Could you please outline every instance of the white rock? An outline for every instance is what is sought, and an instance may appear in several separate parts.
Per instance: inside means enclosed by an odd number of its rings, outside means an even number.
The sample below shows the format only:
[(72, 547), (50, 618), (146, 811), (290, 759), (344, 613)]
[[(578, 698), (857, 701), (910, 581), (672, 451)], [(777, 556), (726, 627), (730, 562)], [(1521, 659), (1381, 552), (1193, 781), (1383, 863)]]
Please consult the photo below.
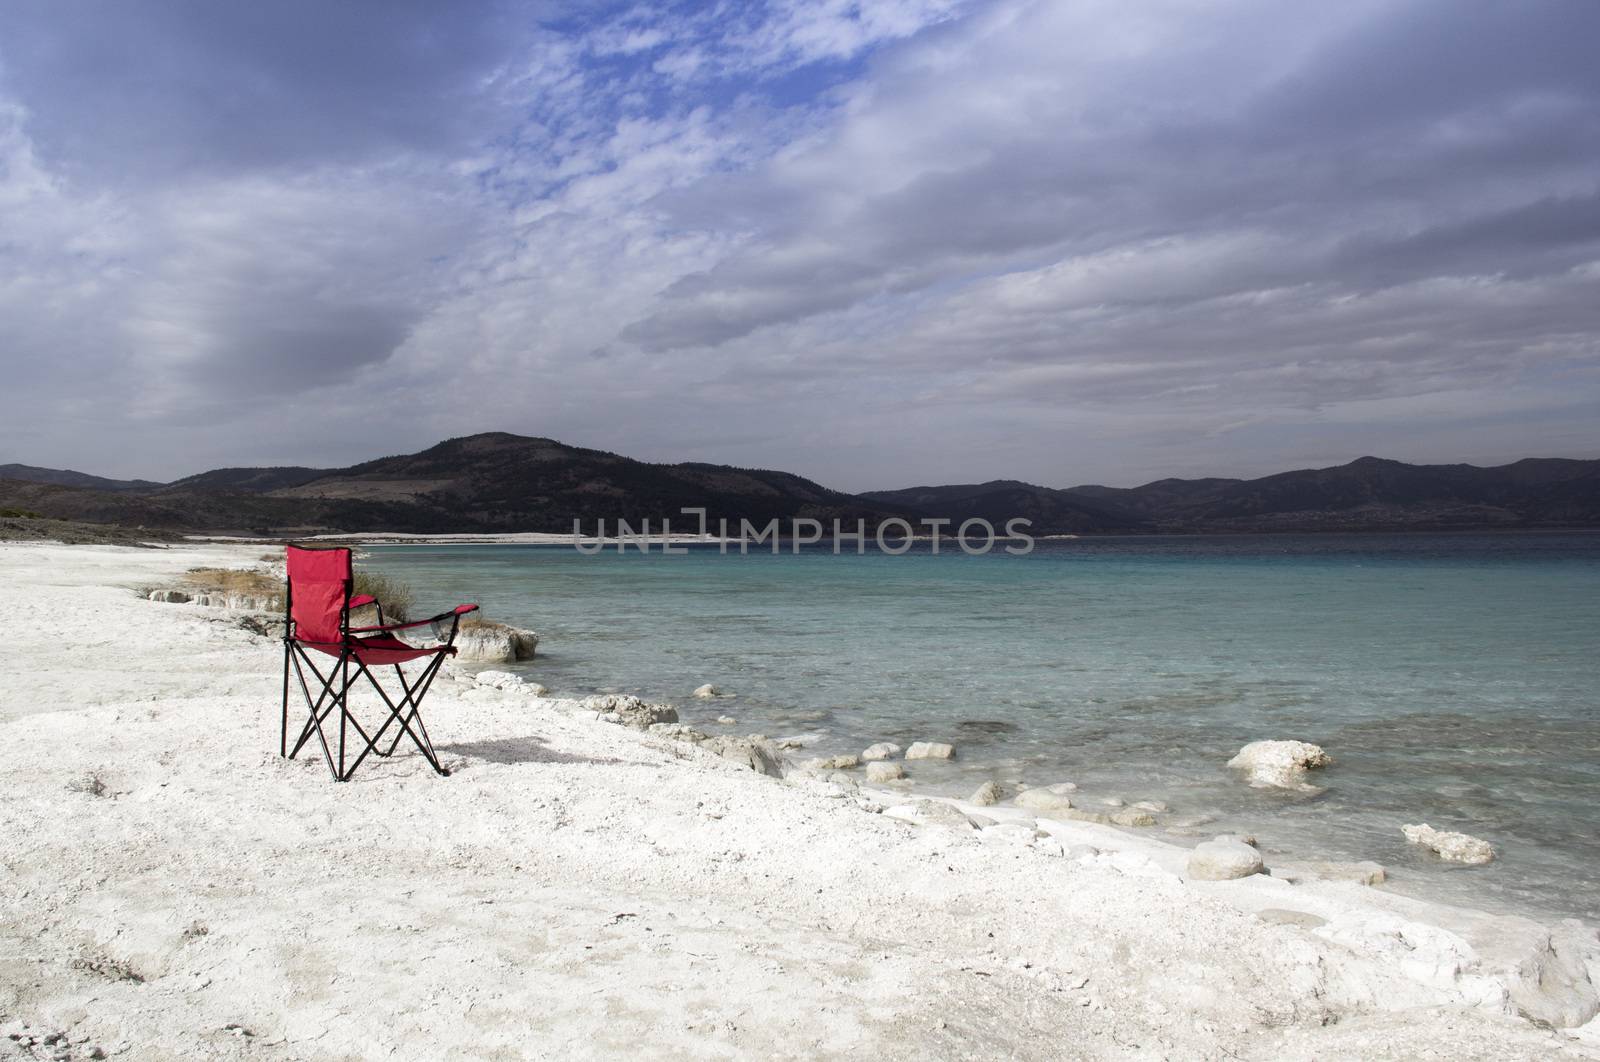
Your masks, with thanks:
[(1494, 851), (1488, 842), (1465, 834), (1435, 830), (1426, 823), (1418, 825), (1403, 825), (1402, 831), (1409, 842), (1431, 849), (1443, 860), (1475, 865), (1488, 863), (1494, 859)]
[(148, 599), (155, 602), (170, 603), (188, 603), (191, 599), (188, 593), (178, 590), (167, 589), (151, 591)]
[(523, 685), (525, 680), (521, 677), (509, 672), (497, 670), (486, 670), (477, 673), (474, 677), (475, 684), (502, 690), (512, 689)]
[(649, 704), (634, 696), (614, 694), (592, 696), (579, 702), (582, 709), (600, 713), (601, 718), (642, 730), (656, 723), (672, 723), (680, 721), (676, 710), (667, 705)]
[(967, 815), (948, 802), (924, 799), (916, 801), (914, 805), (919, 822), (936, 823), (967, 831), (978, 827)]
[(897, 763), (882, 761), (874, 761), (868, 763), (866, 767), (866, 777), (869, 782), (880, 783), (897, 780), (905, 777), (904, 767)]
[(1001, 797), (1000, 789), (994, 781), (987, 781), (976, 790), (969, 799), (970, 803), (979, 806), (991, 806), (997, 804)]
[(1022, 791), (1014, 799), (1014, 805), (1034, 810), (1050, 811), (1070, 809), (1072, 805), (1070, 797), (1065, 793), (1052, 792), (1052, 788), (1036, 788)]
[(761, 774), (776, 778), (783, 777), (782, 758), (771, 744), (759, 735), (743, 738), (721, 735), (705, 739), (702, 747), (716, 752), (724, 758), (747, 767)]
[(716, 722), (723, 725), (733, 725), (737, 723), (737, 720), (733, 717), (725, 715), (721, 715), (717, 717)]
[(1154, 813), (1164, 813), (1169, 810), (1169, 806), (1165, 803), (1160, 801), (1147, 800), (1137, 802), (1132, 805), (1133, 808)]
[(949, 759), (954, 757), (955, 750), (953, 745), (946, 743), (920, 741), (912, 743), (906, 751), (905, 756), (906, 760), (919, 759)]
[(654, 723), (647, 728), (652, 734), (690, 743), (699, 743), (708, 739), (708, 735), (697, 729), (681, 723)]
[(902, 750), (900, 746), (887, 742), (880, 742), (870, 746), (861, 753), (860, 759), (864, 761), (878, 761), (891, 759), (899, 754)]
[(718, 687), (713, 684), (707, 683), (696, 688), (693, 692), (693, 696), (700, 698), (714, 698), (722, 695), (722, 691)]
[(1308, 929), (1314, 929), (1327, 924), (1327, 919), (1313, 913), (1295, 910), (1275, 908), (1268, 908), (1257, 911), (1257, 917), (1262, 921), (1269, 924), (1290, 925)]
[(483, 622), (460, 628), (454, 643), (458, 651), (457, 659), (463, 662), (478, 663), (512, 663), (535, 658), (539, 638), (535, 632), (490, 622)]
[(1248, 743), (1228, 762), (1227, 766), (1244, 772), (1252, 787), (1297, 789), (1310, 788), (1305, 781), (1306, 769), (1325, 767), (1333, 762), (1331, 757), (1319, 746), (1305, 742), (1292, 740), (1266, 740)]
[(994, 842), (1003, 842), (1008, 844), (1025, 845), (1031, 844), (1035, 840), (1038, 833), (1034, 827), (1021, 823), (1000, 823), (996, 825), (984, 828), (981, 834), (983, 840)]
[(1253, 847), (1234, 841), (1213, 841), (1200, 844), (1191, 852), (1187, 862), (1187, 876), (1193, 880), (1210, 881), (1231, 880), (1261, 873), (1264, 866), (1261, 856)]

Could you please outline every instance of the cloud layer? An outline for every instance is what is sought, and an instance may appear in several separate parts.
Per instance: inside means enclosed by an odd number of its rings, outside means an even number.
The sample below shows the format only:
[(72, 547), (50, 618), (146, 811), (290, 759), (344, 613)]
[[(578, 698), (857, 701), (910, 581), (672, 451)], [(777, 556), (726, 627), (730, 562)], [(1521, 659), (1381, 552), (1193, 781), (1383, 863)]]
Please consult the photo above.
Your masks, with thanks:
[(644, 456), (783, 466), (847, 489), (1015, 475), (1055, 485), (1207, 472), (1258, 473), (1376, 453), (1410, 459), (1491, 462), (1536, 454), (1600, 455), (1600, 76), (1585, 43), (1600, 38), (1600, 8), (1580, 0), (1464, 5), (1442, 0), (1321, 5), (918, 0), (736, 5), (92, 5), (69, 2), (9, 4), (0, 15), (0, 352), (10, 384), (0, 398), (0, 457), (159, 479), (226, 463), (344, 463), (483, 429), (522, 431)]

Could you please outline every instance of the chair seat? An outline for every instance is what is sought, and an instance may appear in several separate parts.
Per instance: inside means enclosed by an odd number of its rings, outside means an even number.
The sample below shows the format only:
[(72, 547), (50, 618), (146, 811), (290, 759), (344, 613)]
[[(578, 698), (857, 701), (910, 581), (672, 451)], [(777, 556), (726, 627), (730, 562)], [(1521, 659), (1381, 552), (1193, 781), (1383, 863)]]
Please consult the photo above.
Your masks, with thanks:
[[(368, 664), (395, 664), (443, 653), (450, 653), (454, 650), (445, 645), (421, 648), (409, 644), (389, 634), (377, 634), (363, 637), (354, 637), (349, 640), (352, 657)], [(332, 656), (339, 656), (343, 647), (340, 643), (299, 642), (304, 646)]]

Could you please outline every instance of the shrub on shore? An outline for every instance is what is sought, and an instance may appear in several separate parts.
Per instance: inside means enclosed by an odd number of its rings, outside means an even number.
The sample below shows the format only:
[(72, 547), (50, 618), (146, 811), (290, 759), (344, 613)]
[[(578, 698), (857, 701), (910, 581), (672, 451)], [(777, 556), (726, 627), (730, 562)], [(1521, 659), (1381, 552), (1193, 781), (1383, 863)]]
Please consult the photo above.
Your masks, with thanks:
[(200, 591), (261, 597), (271, 597), (282, 594), (283, 584), (281, 579), (267, 572), (245, 569), (201, 568), (190, 569), (184, 579)]
[[(195, 568), (186, 573), (185, 580), (197, 591), (266, 598), (281, 597), (284, 587), (283, 577), (269, 572), (247, 569)], [(404, 582), (380, 572), (356, 571), (354, 579), (354, 595), (370, 594), (382, 604), (386, 622), (403, 622), (410, 619), (415, 600), (413, 590)]]
[(405, 622), (409, 620), (415, 603), (414, 593), (409, 585), (391, 576), (371, 571), (356, 571), (354, 579), (354, 594), (369, 594), (376, 598), (382, 607), (385, 620), (389, 622)]

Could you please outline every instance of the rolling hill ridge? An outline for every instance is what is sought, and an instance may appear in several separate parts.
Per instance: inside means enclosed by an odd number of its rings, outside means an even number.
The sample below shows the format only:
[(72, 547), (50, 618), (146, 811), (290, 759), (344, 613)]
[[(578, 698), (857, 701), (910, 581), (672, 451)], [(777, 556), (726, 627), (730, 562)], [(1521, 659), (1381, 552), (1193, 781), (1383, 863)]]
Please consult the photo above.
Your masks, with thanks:
[(873, 526), (885, 519), (986, 519), (998, 526), (1015, 517), (1028, 518), (1033, 533), (1122, 534), (1222, 532), (1600, 528), (1600, 460), (1525, 459), (1504, 466), (1414, 465), (1369, 456), (1330, 468), (1291, 471), (1254, 479), (1165, 479), (1126, 489), (1093, 485), (1057, 489), (1009, 479), (847, 494), (787, 472), (702, 463), (651, 463), (543, 438), (486, 433), (450, 439), (424, 450), (329, 470), (303, 467), (220, 468), (167, 483), (127, 481), (19, 464), (0, 466), (0, 509), (31, 511), (57, 519), (181, 530), (283, 536), (327, 531), (444, 533), (449, 532), (571, 531), (575, 520), (591, 531), (600, 519), (691, 529), (681, 508), (705, 507), (710, 522), (804, 518)]

